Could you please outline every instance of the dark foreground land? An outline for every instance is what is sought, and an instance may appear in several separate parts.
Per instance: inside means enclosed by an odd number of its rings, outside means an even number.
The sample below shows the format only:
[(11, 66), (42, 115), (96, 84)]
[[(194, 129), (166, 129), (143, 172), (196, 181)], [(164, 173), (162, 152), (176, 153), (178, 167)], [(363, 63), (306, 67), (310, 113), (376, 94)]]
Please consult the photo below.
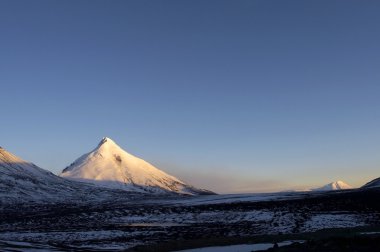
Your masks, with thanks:
[(267, 250), (269, 252), (282, 252), (303, 251), (307, 252), (324, 251), (337, 252), (352, 251), (371, 252), (376, 251), (380, 251), (380, 235), (369, 235), (365, 236), (361, 236), (345, 237), (332, 237), (327, 239), (315, 240), (309, 240), (303, 243), (296, 242), (288, 246), (272, 248)]
[(25, 251), (29, 249), (55, 251), (170, 251), (182, 249), (210, 246), (248, 243), (279, 242), (286, 240), (303, 240), (307, 242), (271, 250), (274, 251), (368, 251), (367, 247), (377, 248), (380, 243), (377, 233), (380, 229), (380, 191), (373, 189), (317, 194), (281, 194), (277, 196), (272, 195), (256, 197), (251, 195), (231, 196), (203, 196), (195, 199), (183, 197), (159, 198), (144, 198), (132, 201), (121, 198), (117, 198), (102, 202), (36, 205), (32, 204), (1, 206), (0, 213), (0, 250)]

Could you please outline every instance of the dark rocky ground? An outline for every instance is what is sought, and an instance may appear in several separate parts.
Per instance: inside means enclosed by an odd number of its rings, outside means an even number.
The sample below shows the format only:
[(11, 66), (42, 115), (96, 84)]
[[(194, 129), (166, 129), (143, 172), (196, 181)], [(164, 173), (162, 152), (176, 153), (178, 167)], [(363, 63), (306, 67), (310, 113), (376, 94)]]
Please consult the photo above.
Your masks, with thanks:
[(327, 239), (312, 239), (305, 242), (301, 243), (296, 242), (291, 245), (282, 247), (275, 247), (265, 251), (272, 252), (289, 252), (298, 251), (311, 252), (324, 251), (337, 252), (354, 251), (369, 252), (380, 251), (380, 235), (369, 235), (365, 236), (361, 235), (360, 236), (344, 237), (331, 237)]
[[(346, 243), (348, 251), (367, 251), (365, 245), (372, 242), (377, 246), (379, 238), (363, 234), (356, 237), (358, 232), (377, 231), (380, 224), (380, 190), (369, 189), (343, 192), (336, 192), (314, 195), (306, 195), (298, 198), (251, 202), (212, 203), (195, 205), (183, 203), (178, 204), (175, 199), (148, 199), (132, 200), (114, 199), (97, 203), (86, 203), (31, 205), (18, 205), (0, 206), (0, 247), (5, 250), (16, 246), (18, 251), (25, 249), (29, 246), (36, 248), (42, 246), (45, 250), (68, 251), (124, 250), (131, 251), (165, 251), (214, 245), (238, 244), (244, 242), (270, 242), (291, 239), (301, 239), (309, 241), (303, 244), (281, 249), (294, 249), (277, 251), (324, 251), (322, 246), (329, 245), (334, 252)], [(330, 238), (337, 234), (336, 227), (341, 238), (337, 239)], [(9, 241), (23, 243), (15, 245), (9, 244)]]

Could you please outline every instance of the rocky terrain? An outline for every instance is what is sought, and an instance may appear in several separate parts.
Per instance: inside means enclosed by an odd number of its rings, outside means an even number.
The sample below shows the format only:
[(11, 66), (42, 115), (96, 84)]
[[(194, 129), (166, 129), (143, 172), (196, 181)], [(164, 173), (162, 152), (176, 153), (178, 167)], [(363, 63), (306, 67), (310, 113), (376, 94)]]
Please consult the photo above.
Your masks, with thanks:
[(224, 241), (244, 238), (252, 241), (255, 237), (296, 235), (338, 228), (347, 229), (358, 227), (377, 227), (380, 223), (380, 203), (376, 200), (380, 195), (380, 191), (376, 189), (369, 190), (352, 190), (341, 192), (319, 193), (291, 193), (256, 195), (241, 195), (187, 196), (136, 196), (132, 198), (117, 197), (97, 204), (77, 204), (15, 205), (0, 208), (0, 239), (5, 247), (37, 248), (61, 251), (72, 249), (88, 249), (92, 250), (164, 251), (187, 248), (196, 246), (198, 241), (213, 241), (217, 244), (222, 236)]

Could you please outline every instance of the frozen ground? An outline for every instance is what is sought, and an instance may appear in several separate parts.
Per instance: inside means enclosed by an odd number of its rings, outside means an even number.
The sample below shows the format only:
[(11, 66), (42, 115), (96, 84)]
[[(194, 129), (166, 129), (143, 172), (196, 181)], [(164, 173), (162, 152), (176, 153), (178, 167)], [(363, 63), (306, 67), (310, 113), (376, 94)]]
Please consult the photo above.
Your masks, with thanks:
[(299, 193), (222, 195), (189, 197), (191, 196), (150, 197), (144, 196), (131, 198), (119, 196), (108, 200), (86, 202), (80, 203), (76, 202), (47, 205), (9, 205), (0, 207), (0, 246), (3, 250), (7, 248), (16, 251), (46, 250), (65, 251), (74, 249), (108, 251), (128, 250), (145, 251), (151, 246), (172, 241), (184, 241), (202, 239), (214, 239), (220, 237), (248, 237), (263, 235), (295, 234), (332, 228), (347, 228), (361, 226), (372, 226), (380, 224), (380, 207), (378, 202), (379, 192), (365, 192), (354, 191), (342, 193), (313, 193), (309, 194)]

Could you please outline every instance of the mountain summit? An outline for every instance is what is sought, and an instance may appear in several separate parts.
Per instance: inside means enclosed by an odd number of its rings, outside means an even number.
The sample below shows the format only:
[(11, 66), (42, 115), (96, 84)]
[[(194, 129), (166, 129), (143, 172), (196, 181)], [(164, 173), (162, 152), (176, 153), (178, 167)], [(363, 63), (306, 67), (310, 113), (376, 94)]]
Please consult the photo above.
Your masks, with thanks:
[(122, 189), (129, 191), (148, 192), (171, 192), (183, 194), (207, 194), (212, 192), (195, 188), (168, 174), (158, 169), (149, 163), (126, 152), (113, 141), (110, 138), (104, 137), (93, 151), (82, 156), (75, 161), (69, 166), (63, 170), (60, 176), (71, 179), (85, 182), (89, 182), (104, 187)]
[(311, 189), (314, 191), (325, 191), (340, 190), (353, 189), (353, 187), (344, 182), (339, 180), (340, 181), (336, 181), (323, 186), (319, 188)]

